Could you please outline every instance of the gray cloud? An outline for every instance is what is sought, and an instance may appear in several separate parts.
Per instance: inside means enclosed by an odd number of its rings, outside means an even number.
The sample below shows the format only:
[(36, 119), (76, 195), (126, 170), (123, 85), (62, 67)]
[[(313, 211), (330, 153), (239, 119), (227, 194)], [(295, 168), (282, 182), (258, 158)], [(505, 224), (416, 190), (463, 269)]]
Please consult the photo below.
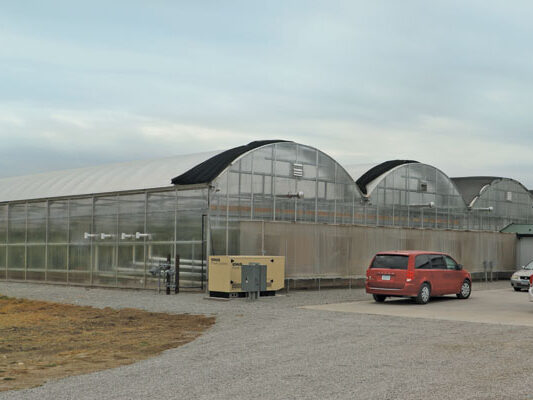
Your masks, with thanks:
[(319, 147), (348, 165), (408, 157), (436, 165), (450, 175), (507, 175), (533, 186), (528, 160), (532, 123), (530, 118), (533, 56), (528, 40), (533, 30), (529, 22), (533, 8), (529, 3), (424, 1), (386, 2), (293, 2), (260, 4), (252, 2), (210, 3), (107, 3), (103, 14), (99, 3), (83, 4), (59, 3), (55, 6), (8, 4), (0, 18), (0, 155), (3, 176), (142, 158), (227, 148), (258, 139), (278, 138), (289, 139)]

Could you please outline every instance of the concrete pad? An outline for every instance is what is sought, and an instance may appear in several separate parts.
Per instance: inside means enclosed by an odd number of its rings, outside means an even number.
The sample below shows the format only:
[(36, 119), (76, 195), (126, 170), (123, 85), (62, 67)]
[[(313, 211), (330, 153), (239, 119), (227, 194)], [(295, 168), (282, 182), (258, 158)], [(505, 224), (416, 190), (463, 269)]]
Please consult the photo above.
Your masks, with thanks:
[(371, 300), (366, 300), (347, 303), (343, 303), (300, 307), (306, 309), (366, 314), (385, 315), (400, 317), (417, 318), (497, 324), (506, 325), (533, 326), (533, 302), (529, 302), (529, 298), (527, 292), (514, 292), (511, 288), (507, 289), (473, 291), (471, 297), (466, 300), (460, 300), (453, 296), (448, 296), (437, 298), (432, 298), (428, 304), (420, 305), (413, 303), (410, 299), (394, 298), (388, 298), (385, 303), (378, 303)]

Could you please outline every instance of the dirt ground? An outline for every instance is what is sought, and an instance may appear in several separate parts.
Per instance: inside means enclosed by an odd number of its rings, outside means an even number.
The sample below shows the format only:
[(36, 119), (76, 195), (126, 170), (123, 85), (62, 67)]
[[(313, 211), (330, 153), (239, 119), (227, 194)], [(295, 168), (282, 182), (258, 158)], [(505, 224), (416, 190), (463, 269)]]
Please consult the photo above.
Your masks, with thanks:
[(189, 314), (176, 315), (148, 312), (135, 309), (127, 309), (117, 310), (109, 308), (102, 309), (10, 298), (0, 295), (0, 391), (38, 386), (51, 379), (91, 372), (127, 364), (156, 355), (164, 350), (180, 346), (193, 340), (214, 323), (216, 318)]

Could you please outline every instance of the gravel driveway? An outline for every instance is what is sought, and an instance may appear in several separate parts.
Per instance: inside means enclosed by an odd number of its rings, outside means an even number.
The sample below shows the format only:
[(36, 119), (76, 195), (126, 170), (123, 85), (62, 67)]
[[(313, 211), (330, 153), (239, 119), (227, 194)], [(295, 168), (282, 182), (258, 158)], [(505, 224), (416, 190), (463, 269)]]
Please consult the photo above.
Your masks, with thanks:
[[(436, 320), (303, 309), (298, 306), (354, 301), (368, 298), (361, 289), (345, 290), (300, 291), (252, 302), (241, 299), (227, 301), (205, 300), (203, 294), (185, 293), (167, 296), (145, 291), (98, 289), (12, 283), (0, 283), (0, 292), (5, 295), (103, 307), (134, 307), (152, 311), (200, 313), (217, 316), (217, 324), (200, 338), (182, 347), (167, 351), (157, 357), (124, 367), (54, 381), (35, 389), (0, 393), (0, 399), (230, 399), (507, 399), (533, 399), (533, 328), (528, 327)], [(484, 289), (507, 287), (508, 282), (498, 282)]]

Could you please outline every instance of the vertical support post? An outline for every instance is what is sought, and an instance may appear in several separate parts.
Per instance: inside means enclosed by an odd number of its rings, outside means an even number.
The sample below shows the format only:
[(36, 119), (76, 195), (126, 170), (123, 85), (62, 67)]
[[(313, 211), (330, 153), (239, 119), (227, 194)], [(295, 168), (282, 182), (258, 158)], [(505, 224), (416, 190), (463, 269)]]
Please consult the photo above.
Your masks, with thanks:
[(179, 292), (180, 279), (179, 275), (180, 267), (180, 256), (177, 254), (175, 257), (175, 294), (178, 294)]
[[(93, 270), (95, 266), (97, 261), (96, 262), (95, 258), (94, 240), (91, 236), (90, 241), (90, 250), (91, 254), (90, 259), (90, 267), (89, 265), (90, 273), (90, 284), (92, 287), (93, 283)], [(95, 205), (95, 198), (93, 195), (92, 200), (92, 205), (91, 226), (91, 233), (94, 233)]]
[[(146, 238), (143, 238), (144, 260), (143, 286), (145, 289), (147, 285), (147, 266), (148, 254), (147, 249)], [(148, 192), (145, 192), (144, 217), (144, 233), (148, 232), (147, 231), (147, 224), (148, 202)]]
[(168, 254), (166, 262), (163, 265), (163, 271), (165, 276), (164, 280), (165, 284), (165, 293), (170, 296), (171, 276), (170, 266), (171, 260), (171, 256), (172, 255)]
[(264, 256), (265, 254), (264, 240), (265, 230), (265, 222), (266, 221), (262, 220), (262, 224), (261, 241), (261, 255)]
[(67, 278), (67, 284), (69, 283), (70, 275), (69, 277), (70, 265), (70, 203), (71, 199), (68, 199), (67, 202), (67, 246), (66, 263), (67, 275), (66, 280)]
[(316, 166), (315, 173), (315, 215), (314, 222), (318, 224), (318, 206), (319, 186), (319, 179), (318, 181), (319, 173), (319, 167), (320, 169), (319, 162), (319, 156), (318, 151), (315, 150), (315, 168)]
[(339, 164), (335, 163), (334, 178), (334, 213), (333, 224), (336, 224), (337, 222), (337, 199), (338, 195), (337, 178), (337, 173), (338, 165)]
[(229, 177), (229, 173), (228, 171), (226, 182), (226, 219), (225, 240), (225, 255), (228, 255), (229, 237), (229, 181), (230, 181)]
[(28, 267), (27, 263), (28, 259), (28, 204), (26, 201), (25, 206), (25, 244), (24, 269), (24, 280), (27, 280), (27, 271)]
[(277, 145), (276, 142), (272, 148), (273, 153), (272, 158), (272, 190), (271, 190), (273, 201), (273, 221), (276, 221), (276, 216), (277, 218), (276, 211), (277, 204), (276, 199), (277, 195), (276, 188), (277, 175), (276, 171), (277, 153)]
[[(202, 283), (205, 275), (207, 282), (209, 278), (209, 264), (203, 264), (207, 262), (212, 251), (211, 246), (211, 193), (211, 186), (208, 186), (207, 191), (207, 208), (206, 219), (205, 223), (206, 233), (202, 232), (202, 241), (205, 236), (205, 254), (202, 258)], [(208, 287), (205, 285), (206, 292), (208, 291)], [(206, 267), (204, 270), (204, 265)]]
[(7, 281), (8, 277), (8, 266), (9, 256), (8, 258), (9, 250), (9, 232), (10, 216), (9, 218), (10, 212), (10, 204), (7, 205), (6, 216), (6, 253), (5, 258), (6, 278)]
[(251, 161), (251, 169), (250, 190), (251, 197), (250, 202), (250, 220), (253, 220), (255, 216), (254, 209), (255, 206), (254, 201), (254, 161), (255, 157), (254, 156), (254, 152), (250, 153)]
[(118, 287), (118, 281), (119, 259), (119, 241), (120, 213), (120, 198), (118, 194), (116, 196), (116, 206), (115, 210), (116, 214), (116, 223), (115, 232), (116, 234), (114, 238), (115, 243), (114, 244), (114, 250), (113, 254), (114, 254), (113, 260), (115, 271), (115, 286)]
[(204, 213), (201, 218), (202, 222), (201, 235), (201, 289), (203, 292), (204, 288), (204, 260), (205, 256), (204, 247), (205, 225), (205, 220), (206, 216)]
[(45, 283), (48, 279), (48, 241), (49, 221), (49, 209), (50, 205), (49, 200), (46, 200), (46, 209), (45, 230)]
[(175, 189), (175, 193), (174, 212), (174, 234), (173, 241), (174, 239), (173, 248), (173, 253), (175, 257), (177, 253), (177, 236), (178, 230), (177, 232), (178, 218), (178, 209), (179, 205), (178, 202), (179, 198), (178, 195), (178, 191), (179, 190)]

